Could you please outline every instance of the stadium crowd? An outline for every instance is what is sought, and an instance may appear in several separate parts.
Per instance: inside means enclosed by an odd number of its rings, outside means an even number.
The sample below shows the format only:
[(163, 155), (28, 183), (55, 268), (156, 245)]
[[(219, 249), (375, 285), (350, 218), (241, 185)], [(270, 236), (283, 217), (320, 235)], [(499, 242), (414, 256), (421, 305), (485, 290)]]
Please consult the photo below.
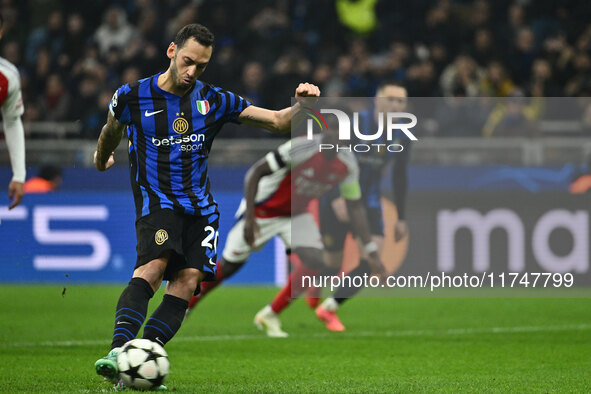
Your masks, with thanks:
[(278, 108), (287, 106), (296, 82), (307, 80), (321, 86), (323, 96), (372, 96), (380, 79), (398, 80), (408, 87), (410, 97), (462, 96), (536, 97), (567, 96), (591, 96), (591, 6), (588, 0), (425, 0), (401, 1), (371, 0), (259, 0), (255, 2), (238, 0), (99, 0), (88, 2), (69, 0), (1, 0), (0, 11), (4, 18), (4, 34), (0, 54), (20, 69), (26, 110), (24, 121), (81, 121), (84, 137), (95, 139), (105, 119), (105, 109), (117, 86), (164, 70), (168, 64), (163, 54), (175, 31), (187, 23), (198, 22), (208, 26), (216, 36), (214, 56), (202, 79), (242, 95), (263, 107)]

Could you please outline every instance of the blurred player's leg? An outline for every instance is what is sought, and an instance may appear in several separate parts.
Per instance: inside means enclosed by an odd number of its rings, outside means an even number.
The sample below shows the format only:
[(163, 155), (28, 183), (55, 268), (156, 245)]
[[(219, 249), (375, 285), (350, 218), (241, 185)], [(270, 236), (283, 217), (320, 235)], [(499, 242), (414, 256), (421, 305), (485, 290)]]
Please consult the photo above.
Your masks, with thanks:
[[(316, 316), (325, 323), (327, 329), (331, 331), (344, 331), (345, 327), (341, 322), (336, 313), (340, 305), (341, 305), (347, 300), (353, 297), (362, 288), (353, 286), (349, 287), (342, 286), (333, 295), (333, 296), (326, 299), (316, 310)], [(346, 275), (352, 278), (359, 276), (360, 277), (371, 274), (371, 269), (367, 261), (362, 259), (357, 267)]]
[(268, 336), (273, 337), (286, 337), (287, 333), (282, 330), (278, 315), (286, 308), (307, 288), (303, 279), (304, 276), (314, 276), (324, 271), (324, 266), (322, 258), (322, 252), (320, 249), (303, 247), (294, 249), (296, 250), (290, 256), (290, 260), (292, 264), (292, 270), (289, 276), (286, 284), (276, 295), (272, 302), (256, 314), (254, 322), (257, 328), (265, 331)]
[(321, 288), (317, 287), (311, 287), (306, 290), (306, 302), (309, 307), (313, 309), (317, 307), (320, 302), (321, 290)]
[(242, 267), (246, 261), (232, 263), (227, 261), (222, 257), (217, 263), (216, 277), (215, 281), (205, 281), (200, 284), (201, 289), (199, 293), (191, 298), (187, 312), (187, 316), (196, 305), (211, 291), (220, 285), (224, 280), (229, 278), (242, 268)]
[[(345, 326), (341, 322), (337, 315), (337, 311), (344, 302), (353, 297), (363, 288), (352, 286), (350, 287), (340, 287), (332, 296), (327, 298), (316, 310), (316, 316), (325, 323), (327, 329), (331, 331), (341, 331), (345, 330)], [(364, 277), (364, 275), (371, 275), (372, 271), (369, 264), (362, 253), (362, 258), (357, 267), (347, 274), (352, 280), (348, 283), (354, 283), (353, 277)], [(378, 248), (381, 252), (383, 245), (383, 235), (373, 235), (372, 239), (378, 246)], [(327, 259), (330, 260), (330, 255), (334, 258), (338, 257), (338, 253), (327, 253)]]

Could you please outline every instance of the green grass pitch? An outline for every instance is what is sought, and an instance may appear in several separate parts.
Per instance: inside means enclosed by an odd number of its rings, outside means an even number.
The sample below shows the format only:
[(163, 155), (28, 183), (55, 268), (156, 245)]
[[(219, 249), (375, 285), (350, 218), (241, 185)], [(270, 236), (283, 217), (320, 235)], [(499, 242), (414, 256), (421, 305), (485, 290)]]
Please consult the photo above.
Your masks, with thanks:
[[(301, 299), (282, 314), (283, 328), (292, 335), (286, 339), (268, 339), (252, 325), (253, 316), (276, 293), (273, 288), (227, 286), (216, 290), (198, 308), (167, 347), (171, 364), (171, 372), (166, 383), (172, 392), (453, 392), (591, 392), (591, 299), (354, 299), (342, 308), (340, 315), (348, 330), (343, 333), (328, 333)], [(94, 373), (93, 362), (108, 353), (116, 301), (123, 286), (69, 286), (63, 297), (61, 286), (23, 286), (1, 285), (0, 290), (0, 390), (4, 392), (109, 392), (110, 386)], [(161, 290), (150, 303), (153, 309), (163, 294)]]

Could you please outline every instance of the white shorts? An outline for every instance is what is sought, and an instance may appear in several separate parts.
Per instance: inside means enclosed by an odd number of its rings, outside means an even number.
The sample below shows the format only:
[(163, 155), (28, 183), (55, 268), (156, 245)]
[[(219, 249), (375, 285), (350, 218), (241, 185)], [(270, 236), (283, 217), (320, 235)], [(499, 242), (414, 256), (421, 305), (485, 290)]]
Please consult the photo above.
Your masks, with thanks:
[(294, 249), (300, 247), (307, 247), (321, 249), (323, 248), (321, 237), (318, 227), (312, 216), (308, 213), (304, 213), (293, 217), (255, 218), (259, 228), (259, 234), (255, 241), (255, 245), (251, 248), (245, 241), (243, 236), (244, 222), (243, 218), (238, 221), (229, 232), (222, 255), (225, 261), (237, 263), (246, 261), (252, 251), (261, 249), (269, 240), (275, 236), (279, 236), (285, 244), (286, 249)]

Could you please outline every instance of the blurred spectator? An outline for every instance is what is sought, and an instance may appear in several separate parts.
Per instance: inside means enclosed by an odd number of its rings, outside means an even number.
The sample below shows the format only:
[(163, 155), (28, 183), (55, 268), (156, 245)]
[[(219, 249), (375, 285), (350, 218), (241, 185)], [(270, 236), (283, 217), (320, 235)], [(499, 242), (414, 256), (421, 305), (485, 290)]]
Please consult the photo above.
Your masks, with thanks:
[(13, 64), (18, 68), (21, 64), (20, 49), (18, 42), (14, 41), (6, 43), (3, 48), (2, 55), (4, 58)]
[(488, 65), (484, 75), (480, 82), (480, 89), (481, 95), (488, 96), (505, 97), (515, 90), (515, 85), (507, 75), (503, 66), (499, 61), (491, 61)]
[(272, 75), (268, 85), (276, 87), (285, 87), (282, 89), (275, 88), (270, 90), (270, 97), (269, 108), (275, 108), (291, 105), (289, 98), (295, 94), (291, 87), (296, 86), (302, 81), (309, 80), (312, 71), (310, 62), (298, 51), (289, 50), (281, 56), (274, 65)]
[(62, 59), (61, 63), (70, 67), (80, 54), (84, 52), (85, 45), (88, 40), (88, 33), (85, 28), (84, 20), (80, 14), (75, 13), (68, 16), (67, 29), (64, 44), (64, 50), (62, 54)]
[(239, 89), (244, 96), (246, 98), (258, 106), (266, 107), (268, 105), (265, 103), (264, 92), (265, 89), (264, 84), (264, 72), (262, 64), (258, 62), (249, 62), (244, 67), (242, 75), (242, 83), (240, 89)]
[(47, 80), (45, 92), (44, 96), (40, 98), (39, 106), (44, 120), (51, 121), (62, 121), (66, 120), (69, 109), (70, 101), (70, 97), (65, 87), (61, 78), (58, 74), (50, 74)]
[(445, 98), (441, 103), (436, 112), (436, 116), (438, 127), (437, 136), (444, 137), (481, 137), (480, 131), (484, 125), (487, 118), (486, 106), (481, 103), (480, 98), (470, 97), (466, 97), (466, 93), (463, 87), (457, 87), (453, 93), (453, 97)]
[(507, 54), (508, 54), (505, 60), (509, 69), (512, 78), (519, 84), (523, 83), (528, 80), (528, 77), (534, 60), (536, 55), (535, 44), (535, 37), (533, 31), (528, 28), (521, 28), (517, 33), (513, 47)]
[(483, 135), (487, 137), (535, 137), (537, 134), (537, 121), (540, 116), (542, 102), (538, 99), (534, 98), (528, 103), (522, 91), (518, 90), (514, 90), (508, 98), (499, 100), (499, 102), (490, 114), (483, 129)]
[(62, 170), (60, 167), (53, 165), (44, 165), (39, 170), (38, 175), (26, 181), (24, 185), (24, 190), (25, 194), (40, 194), (52, 192), (56, 190), (61, 186), (62, 180)]
[(138, 68), (133, 66), (129, 67), (127, 67), (124, 71), (122, 75), (121, 82), (123, 84), (130, 84), (142, 78), (142, 77)]
[(463, 89), (468, 97), (479, 96), (479, 81), (482, 79), (483, 73), (478, 67), (472, 58), (466, 55), (461, 55), (456, 58), (454, 62), (445, 68), (441, 75), (440, 82), (440, 86), (445, 96), (452, 96), (453, 91), (459, 88)]
[(591, 58), (589, 54), (582, 52), (580, 52), (575, 55), (573, 60), (574, 76), (568, 80), (565, 89), (566, 94), (572, 96), (578, 96), (581, 91), (588, 90), (589, 86), (591, 86)]
[(432, 62), (428, 60), (426, 60), (410, 67), (407, 73), (407, 84), (408, 92), (411, 97), (435, 97), (440, 95), (439, 90), (438, 83), (435, 72), (435, 68)]
[(535, 97), (552, 97), (559, 96), (560, 92), (558, 86), (552, 81), (552, 72), (550, 63), (545, 59), (539, 58), (534, 61), (532, 68), (531, 78), (527, 86), (528, 95)]
[(482, 29), (477, 30), (474, 36), (474, 41), (470, 53), (471, 57), (476, 61), (479, 66), (484, 67), (492, 61), (497, 58), (497, 50), (494, 43), (492, 34), (490, 30), (482, 28)]
[[(188, 23), (198, 22), (209, 26), (216, 36), (214, 55), (203, 77), (204, 81), (219, 84), (273, 108), (285, 106), (293, 93), (291, 84), (305, 80), (319, 83), (325, 96), (371, 96), (378, 80), (391, 79), (404, 83), (412, 96), (456, 96), (461, 92), (468, 97), (483, 95), (504, 96), (514, 88), (534, 97), (591, 95), (591, 10), (588, 0), (553, 1), (549, 0), (418, 0), (410, 2), (397, 2), (382, 0), (339, 0), (323, 2), (308, 0), (269, 0), (264, 2), (183, 0), (143, 0), (112, 2), (66, 2), (56, 0), (2, 1), (5, 40), (0, 45), (0, 53), (20, 68), (27, 121), (63, 120), (83, 122), (86, 135), (90, 138), (94, 116), (99, 112), (100, 96), (122, 84), (155, 74), (167, 66), (168, 59), (162, 55), (177, 29)], [(48, 95), (48, 85), (60, 87)]]
[(37, 56), (39, 52), (39, 48), (43, 47), (47, 48), (52, 59), (57, 59), (62, 53), (65, 35), (64, 36), (63, 15), (61, 11), (53, 11), (48, 15), (47, 24), (32, 31), (28, 39), (26, 53), (27, 64), (32, 65), (36, 64), (38, 60)]
[(99, 46), (100, 54), (105, 55), (111, 48), (124, 49), (137, 35), (135, 28), (128, 23), (125, 11), (118, 7), (111, 7), (106, 11), (104, 21), (96, 31), (95, 38)]

